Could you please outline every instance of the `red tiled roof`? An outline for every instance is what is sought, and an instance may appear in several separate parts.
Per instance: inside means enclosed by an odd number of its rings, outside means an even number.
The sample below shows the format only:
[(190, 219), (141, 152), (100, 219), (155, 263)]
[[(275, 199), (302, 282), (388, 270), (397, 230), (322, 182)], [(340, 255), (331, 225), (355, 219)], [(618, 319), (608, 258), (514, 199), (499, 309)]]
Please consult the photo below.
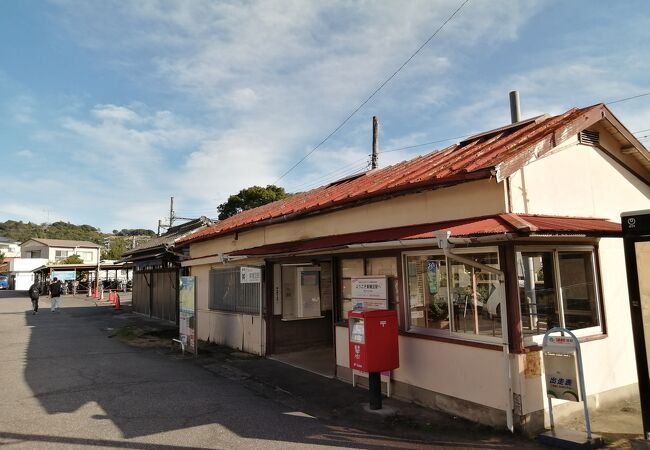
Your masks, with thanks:
[(575, 108), (556, 116), (541, 116), (474, 136), (444, 149), (391, 166), (367, 172), (360, 176), (334, 183), (250, 210), (245, 211), (182, 239), (179, 244), (206, 239), (225, 233), (261, 225), (269, 220), (290, 220), (304, 215), (324, 212), (332, 208), (345, 206), (383, 196), (423, 189), (427, 189), (495, 176), (500, 181), (533, 159), (540, 157), (583, 129), (602, 119), (606, 114), (611, 114), (602, 103), (582, 109)]
[(229, 254), (231, 256), (255, 256), (296, 253), (324, 249), (335, 249), (354, 244), (383, 242), (432, 238), (435, 231), (448, 230), (455, 237), (465, 237), (511, 233), (525, 236), (537, 234), (581, 234), (593, 236), (620, 236), (622, 232), (621, 225), (604, 219), (530, 215), (503, 214), (497, 215), (442, 222), (337, 235), (306, 240), (271, 244), (249, 249), (238, 250)]

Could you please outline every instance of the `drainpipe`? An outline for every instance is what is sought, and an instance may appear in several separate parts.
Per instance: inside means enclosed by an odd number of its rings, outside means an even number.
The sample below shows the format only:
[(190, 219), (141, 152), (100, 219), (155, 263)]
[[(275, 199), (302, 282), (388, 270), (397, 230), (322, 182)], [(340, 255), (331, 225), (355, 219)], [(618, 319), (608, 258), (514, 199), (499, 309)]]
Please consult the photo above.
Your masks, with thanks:
[[(514, 434), (513, 403), (512, 398), (513, 386), (509, 352), (507, 308), (505, 304), (506, 299), (504, 294), (501, 305), (502, 350), (503, 348), (504, 367), (503, 367), (507, 390), (507, 400), (506, 415), (507, 427), (510, 432)], [(503, 271), (487, 265), (482, 264), (454, 253), (450, 250), (454, 247), (454, 241), (461, 241), (463, 239), (451, 238), (451, 231), (437, 231), (433, 233), (435, 238), (438, 242), (438, 247), (443, 250), (446, 257), (459, 261), (472, 267), (475, 267), (487, 272), (497, 275), (499, 280), (503, 285), (505, 282), (505, 276)]]

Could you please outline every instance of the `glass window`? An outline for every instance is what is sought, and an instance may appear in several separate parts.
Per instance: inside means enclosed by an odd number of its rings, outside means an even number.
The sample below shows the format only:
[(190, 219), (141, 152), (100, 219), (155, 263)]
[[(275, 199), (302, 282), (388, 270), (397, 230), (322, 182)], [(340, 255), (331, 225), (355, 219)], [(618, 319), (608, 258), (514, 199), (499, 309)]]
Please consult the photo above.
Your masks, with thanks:
[[(497, 336), (501, 335), (501, 320), (499, 308), (501, 302), (504, 298), (504, 289), (496, 274), (488, 272), (470, 264), (450, 257), (448, 261), (450, 277), (450, 290), (453, 313), (452, 321), (453, 325), (452, 330), (459, 333), (479, 335)], [(498, 269), (498, 253), (478, 253), (476, 254), (463, 254), (462, 257), (483, 265), (487, 265)]]
[(321, 317), (321, 312), (320, 267), (314, 266), (282, 266), (282, 318), (287, 320)]
[(517, 252), (517, 271), (522, 321), (522, 328), (524, 335), (544, 334), (548, 329), (559, 325), (557, 302), (553, 253), (549, 251), (539, 251), (535, 252)]
[(356, 259), (344, 259), (340, 261), (341, 275), (341, 284), (340, 282), (341, 290), (341, 319), (346, 320), (348, 316), (348, 311), (352, 310), (351, 283), (351, 278), (365, 275), (364, 266), (364, 261), (361, 257)]
[(407, 255), (405, 271), (407, 283), (408, 318), (411, 330), (419, 331), (426, 330), (437, 330), (441, 332), (493, 337), (501, 335), (501, 321), (500, 304), (505, 299), (504, 286), (499, 280), (499, 276), (480, 266), (489, 266), (499, 270), (498, 254), (494, 252), (461, 253), (457, 258), (452, 257), (448, 258), (441, 254), (423, 255)]
[(600, 321), (594, 263), (594, 253), (590, 250), (557, 250), (527, 251), (517, 251), (517, 270), (522, 320), (522, 328), (525, 335), (531, 336), (543, 334), (552, 327), (561, 326), (571, 330), (576, 330), (600, 326)]
[(593, 265), (591, 252), (558, 252), (559, 264), (559, 273), (564, 313), (564, 326), (571, 330), (599, 326), (598, 309), (595, 285), (595, 273)]
[(70, 253), (70, 251), (64, 250), (56, 250), (55, 253), (55, 261), (59, 261), (64, 259), (68, 257)]
[(409, 307), (408, 314), (410, 319), (411, 327), (439, 329), (449, 329), (448, 286), (447, 268), (445, 256), (421, 256), (407, 257), (407, 280), (409, 296), (408, 300)]

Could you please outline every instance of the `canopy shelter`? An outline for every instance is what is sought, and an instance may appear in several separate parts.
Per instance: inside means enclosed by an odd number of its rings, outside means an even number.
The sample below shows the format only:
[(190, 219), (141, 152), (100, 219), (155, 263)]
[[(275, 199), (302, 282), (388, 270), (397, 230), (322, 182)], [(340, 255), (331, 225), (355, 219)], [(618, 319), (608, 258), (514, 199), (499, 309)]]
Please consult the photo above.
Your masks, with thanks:
[(75, 280), (77, 283), (76, 292), (88, 292), (88, 287), (95, 285), (99, 273), (99, 280), (105, 288), (126, 290), (131, 283), (132, 278), (133, 264), (126, 262), (112, 263), (103, 262), (98, 265), (92, 264), (65, 264), (49, 263), (33, 270), (36, 281), (40, 286), (42, 292), (48, 292), (48, 288), (49, 284), (55, 277), (63, 282), (66, 288), (69, 288), (72, 294), (73, 285)]

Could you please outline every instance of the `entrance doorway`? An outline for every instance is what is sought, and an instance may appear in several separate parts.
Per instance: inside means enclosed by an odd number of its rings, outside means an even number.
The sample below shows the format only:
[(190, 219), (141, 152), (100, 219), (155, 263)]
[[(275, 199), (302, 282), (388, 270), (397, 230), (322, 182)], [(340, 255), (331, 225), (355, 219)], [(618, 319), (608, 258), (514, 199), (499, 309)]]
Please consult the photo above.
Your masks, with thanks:
[(332, 265), (330, 261), (302, 263), (273, 264), (273, 311), (271, 326), (270, 358), (323, 376), (335, 377), (335, 352), (334, 347)]

